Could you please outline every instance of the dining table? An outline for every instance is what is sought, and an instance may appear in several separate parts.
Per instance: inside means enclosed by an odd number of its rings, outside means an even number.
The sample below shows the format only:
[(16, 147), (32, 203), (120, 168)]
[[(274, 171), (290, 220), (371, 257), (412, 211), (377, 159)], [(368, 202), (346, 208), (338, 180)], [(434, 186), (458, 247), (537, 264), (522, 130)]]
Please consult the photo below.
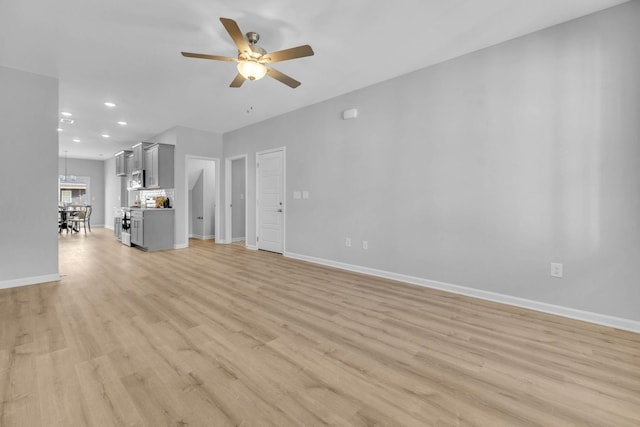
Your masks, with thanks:
[(77, 224), (74, 226), (70, 220), (75, 217), (79, 216), (83, 210), (87, 208), (88, 205), (67, 205), (63, 206), (58, 206), (58, 221), (59, 233), (61, 233), (63, 229), (68, 231), (75, 232), (79, 232), (80, 230)]

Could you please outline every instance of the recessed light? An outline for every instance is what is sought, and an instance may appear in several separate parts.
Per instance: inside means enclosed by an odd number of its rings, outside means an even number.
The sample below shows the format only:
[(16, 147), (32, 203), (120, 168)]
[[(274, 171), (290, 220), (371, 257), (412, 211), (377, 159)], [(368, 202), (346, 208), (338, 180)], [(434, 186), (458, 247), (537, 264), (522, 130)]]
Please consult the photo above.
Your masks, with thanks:
[(65, 118), (61, 118), (60, 121), (61, 123), (66, 124), (73, 124), (74, 122), (74, 120), (73, 119)]
[(108, 134), (102, 134), (101, 136), (104, 138), (110, 138), (110, 135)]
[(112, 102), (104, 102), (104, 105), (108, 107), (112, 108), (116, 106), (116, 104)]
[(64, 130), (61, 128), (57, 128), (58, 133), (59, 132), (62, 132)]
[(61, 116), (62, 115), (66, 117), (71, 117), (72, 115), (72, 113), (66, 112), (61, 112)]
[(126, 126), (127, 124), (127, 122), (125, 121), (118, 121), (117, 123), (122, 126)]
[(73, 142), (79, 143), (80, 141), (81, 143), (80, 139), (76, 138), (72, 140), (74, 141)]

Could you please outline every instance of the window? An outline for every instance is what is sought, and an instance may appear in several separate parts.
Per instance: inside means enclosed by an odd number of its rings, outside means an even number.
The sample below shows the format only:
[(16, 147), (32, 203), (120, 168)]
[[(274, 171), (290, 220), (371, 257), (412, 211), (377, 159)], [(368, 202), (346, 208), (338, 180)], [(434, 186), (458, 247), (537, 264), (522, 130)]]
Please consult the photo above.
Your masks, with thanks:
[(68, 176), (60, 175), (58, 179), (59, 195), (59, 204), (64, 205), (88, 205), (90, 200), (89, 194), (90, 186), (90, 177), (74, 176)]

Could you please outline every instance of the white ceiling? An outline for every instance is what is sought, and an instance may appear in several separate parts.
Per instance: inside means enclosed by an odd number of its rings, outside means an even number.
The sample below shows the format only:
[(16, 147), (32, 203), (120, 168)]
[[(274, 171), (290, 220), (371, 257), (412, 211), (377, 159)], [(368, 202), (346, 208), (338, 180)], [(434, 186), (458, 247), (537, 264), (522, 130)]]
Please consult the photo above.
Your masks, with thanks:
[[(307, 2), (288, 0), (184, 0), (178, 1), (132, 0), (0, 0), (0, 65), (59, 78), (59, 110), (73, 113), (74, 125), (61, 125), (59, 153), (78, 158), (105, 159), (120, 150), (177, 125), (223, 133), (516, 37), (625, 2), (621, 0), (330, 0)], [(233, 56), (238, 52), (220, 22), (219, 16), (235, 19), (243, 32), (256, 31), (262, 36), (259, 44), (269, 52), (310, 43), (316, 56), (279, 63), (274, 67), (303, 83), (299, 88), (292, 89), (270, 78), (244, 84), (239, 90), (227, 87), (236, 74), (235, 63), (183, 58), (181, 51)], [(111, 100), (118, 106), (110, 110), (102, 104)], [(117, 120), (127, 120), (128, 126), (117, 126)], [(112, 135), (108, 140), (101, 137), (102, 132)]]

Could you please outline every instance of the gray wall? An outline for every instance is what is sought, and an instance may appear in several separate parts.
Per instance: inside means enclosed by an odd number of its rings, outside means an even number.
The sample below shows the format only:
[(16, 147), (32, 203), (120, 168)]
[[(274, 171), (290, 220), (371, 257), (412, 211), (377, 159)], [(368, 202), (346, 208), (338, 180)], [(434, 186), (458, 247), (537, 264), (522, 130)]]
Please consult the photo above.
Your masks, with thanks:
[(188, 220), (187, 216), (188, 192), (188, 187), (186, 167), (187, 156), (199, 156), (220, 159), (222, 155), (222, 135), (178, 126), (153, 137), (148, 141), (153, 142), (171, 144), (175, 145), (175, 199), (172, 203), (175, 209), (175, 246), (179, 248), (188, 246)]
[[(640, 321), (640, 78), (640, 2), (635, 1), (443, 63), (224, 135), (224, 157), (248, 153), (248, 244), (255, 244), (255, 151), (286, 145), (286, 252), (429, 279), (580, 310)], [(563, 262), (565, 279), (550, 278), (549, 262)], [(360, 112), (356, 120), (341, 121), (341, 111), (355, 106)], [(292, 191), (309, 190), (309, 200), (293, 200)], [(344, 247), (347, 235), (355, 241), (351, 248)], [(361, 250), (361, 240), (368, 240), (369, 250)]]
[(245, 216), (246, 205), (245, 190), (245, 160), (243, 159), (232, 160), (232, 193), (231, 197), (232, 203), (232, 239), (243, 239), (246, 237)]
[(5, 209), (5, 218), (0, 239), (0, 288), (5, 287), (54, 280), (58, 277), (57, 199), (57, 178), (58, 136), (56, 131), (58, 116), (58, 80), (0, 66), (0, 176), (3, 184), (0, 188), (0, 199)]
[[(91, 220), (91, 226), (105, 226), (105, 168), (106, 162), (101, 160), (73, 159), (68, 157), (67, 162), (67, 175), (86, 176), (90, 177), (90, 190), (89, 194), (92, 207)], [(65, 175), (65, 159), (62, 157), (58, 159), (58, 175)], [(110, 225), (112, 228), (112, 219)], [(112, 171), (115, 171), (115, 167)]]

